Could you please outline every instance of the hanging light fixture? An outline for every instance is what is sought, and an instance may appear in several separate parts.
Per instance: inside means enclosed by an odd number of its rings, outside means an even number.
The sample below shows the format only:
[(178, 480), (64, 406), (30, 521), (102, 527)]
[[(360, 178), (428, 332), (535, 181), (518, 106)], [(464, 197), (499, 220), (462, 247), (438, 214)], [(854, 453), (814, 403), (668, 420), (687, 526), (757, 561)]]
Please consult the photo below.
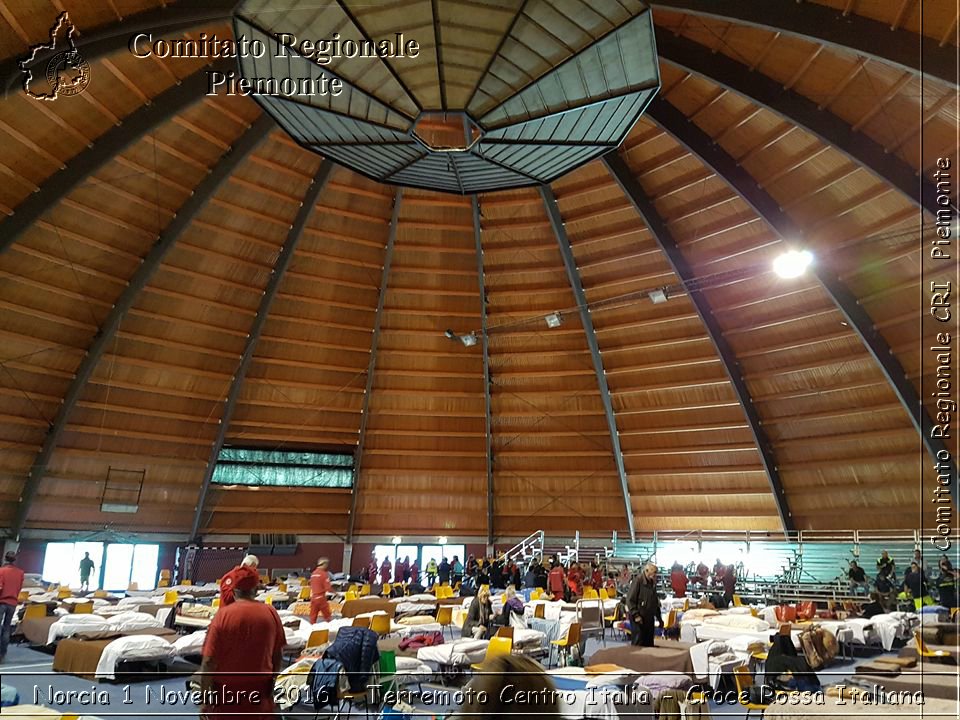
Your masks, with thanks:
[(563, 315), (559, 312), (555, 312), (545, 316), (544, 320), (545, 320), (547, 327), (552, 329), (559, 327), (563, 324)]
[(784, 279), (791, 279), (800, 277), (813, 262), (813, 254), (807, 250), (789, 250), (776, 258), (773, 263), (773, 268), (777, 275)]

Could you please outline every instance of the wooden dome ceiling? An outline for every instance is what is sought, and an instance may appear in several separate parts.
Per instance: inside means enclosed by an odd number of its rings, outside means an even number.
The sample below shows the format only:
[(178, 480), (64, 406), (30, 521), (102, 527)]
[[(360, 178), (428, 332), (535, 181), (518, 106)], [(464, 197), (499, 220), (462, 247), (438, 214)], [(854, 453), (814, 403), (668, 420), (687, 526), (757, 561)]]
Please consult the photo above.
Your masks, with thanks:
[[(633, 530), (916, 528), (938, 448), (918, 431), (936, 410), (930, 352), (940, 328), (924, 312), (920, 273), (930, 271), (937, 157), (957, 157), (956, 5), (939, 0), (921, 4), (858, 0), (793, 3), (773, 15), (762, 0), (653, 2), (662, 89), (619, 149), (545, 186), (462, 197), (378, 184), (298, 146), (248, 97), (205, 96), (207, 60), (133, 58), (125, 45), (137, 29), (164, 27), (171, 37), (231, 33), (228, 3), (54, 0), (48, 4), (0, 2), (0, 37), (6, 93), (0, 107), (0, 316), (0, 527), (73, 530), (104, 528), (184, 535), (255, 531), (515, 537), (536, 529), (603, 534)], [(364, 24), (386, 33), (396, 14), (420, 26), (425, 60), (407, 80), (424, 108), (440, 108), (440, 90), (485, 82), (470, 62), (455, 68), (433, 49), (465, 38), (495, 47), (513, 20), (537, 23), (526, 2), (425, 0), (363, 7)], [(199, 504), (212, 458), (222, 444), (359, 449), (356, 493), (341, 490), (211, 489)], [(69, 10), (91, 69), (91, 85), (78, 96), (40, 103), (20, 92), (17, 60), (46, 38), (55, 16)], [(103, 481), (110, 470), (146, 471), (137, 515), (101, 514)], [(795, 242), (815, 251), (814, 272), (786, 281), (768, 271), (771, 260)], [(598, 32), (579, 17), (598, 4), (553, 0), (554, 12), (583, 32)], [(469, 348), (444, 336), (447, 328), (482, 340)], [(673, 288), (667, 302), (651, 303), (650, 290)], [(549, 329), (542, 318), (559, 310), (564, 323)], [(527, 49), (551, 57), (547, 39)]]

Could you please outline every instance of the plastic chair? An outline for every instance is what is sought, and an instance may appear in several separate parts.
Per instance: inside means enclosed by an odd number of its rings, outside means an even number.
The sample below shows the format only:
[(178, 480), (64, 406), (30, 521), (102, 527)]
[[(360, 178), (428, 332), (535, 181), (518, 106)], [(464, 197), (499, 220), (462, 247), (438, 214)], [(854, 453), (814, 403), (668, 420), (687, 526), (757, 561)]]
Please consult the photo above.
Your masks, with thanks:
[(442, 606), (438, 608), (437, 617), (437, 623), (441, 625), (441, 631), (444, 636), (447, 628), (452, 626), (452, 606)]
[(600, 588), (598, 592), (599, 598), (602, 600), (606, 600), (610, 599), (609, 595), (606, 589), (604, 588)]
[(683, 608), (683, 612), (687, 612), (690, 608), (690, 602), (689, 598), (688, 598), (684, 600)]
[(541, 599), (543, 593), (541, 589), (537, 588), (532, 591), (530, 595), (530, 601)]
[(73, 614), (93, 614), (93, 602), (86, 602), (82, 603), (75, 603), (72, 610)]
[(586, 600), (599, 599), (600, 597), (599, 593), (594, 589), (590, 587), (584, 588), (583, 597)]
[(357, 616), (353, 618), (352, 627), (357, 627), (370, 628), (371, 620), (370, 616), (363, 617)]
[(62, 600), (68, 598), (72, 597), (72, 591), (67, 587), (63, 586), (58, 589), (57, 598)]
[(514, 638), (514, 627), (510, 626), (500, 626), (496, 632), (495, 637), (502, 638), (508, 638), (512, 641)]
[(211, 605), (212, 608), (217, 609), (221, 606), (221, 600), (219, 597), (213, 599)]
[(667, 620), (665, 624), (664, 629), (671, 628), (675, 626), (677, 622), (677, 613), (676, 609), (671, 609), (668, 613)]
[(19, 592), (17, 599), (18, 603), (25, 603), (29, 598), (29, 592), (23, 590)]
[(279, 583), (278, 584), (278, 592), (285, 593), (288, 591), (287, 586), (285, 582), (281, 582)]
[(747, 700), (748, 696), (748, 688), (754, 684), (752, 675), (747, 666), (740, 665), (733, 670), (739, 704), (747, 710), (745, 718), (749, 718), (752, 711), (760, 711), (761, 717), (768, 706), (764, 704), (752, 703)]
[[(558, 649), (558, 653), (562, 653), (562, 657), (567, 658), (570, 648), (580, 643), (581, 633), (581, 625), (578, 623), (571, 623), (566, 637), (560, 640), (555, 640), (551, 641), (551, 645), (550, 652), (548, 656), (548, 667), (552, 658), (552, 650), (555, 645)], [(561, 655), (558, 655), (558, 664), (560, 659)]]
[(392, 589), (391, 583), (384, 583), (382, 586), (381, 594), (386, 597), (390, 597)]
[(298, 594), (298, 600), (302, 601), (306, 601), (310, 600), (311, 596), (311, 591), (309, 587), (301, 587), (301, 588)]
[(99, 599), (105, 599), (107, 596), (107, 592), (101, 589), (96, 589), (93, 594), (93, 597)]
[(742, 607), (742, 602), (740, 597), (739, 594), (733, 594), (732, 598), (733, 600), (733, 606), (736, 607)]
[(193, 585), (192, 580), (188, 579), (184, 579), (181, 583), (181, 585), (186, 586), (191, 586)]
[(534, 611), (534, 618), (541, 619), (545, 619), (545, 604), (542, 603), (535, 606)]
[(510, 655), (512, 651), (512, 639), (501, 637), (494, 637), (489, 642), (483, 662), (471, 664), (471, 668), (476, 671), (482, 671), (486, 663), (499, 656), (506, 655)]
[[(128, 586), (128, 591), (138, 591), (139, 587), (137, 582), (131, 582)], [(182, 583), (185, 585), (190, 584), (187, 582)]]
[[(359, 597), (355, 591), (348, 590), (345, 594), (345, 601), (357, 600)], [(306, 591), (306, 597), (303, 599), (309, 599), (310, 595), (309, 588), (304, 588), (304, 591)]]
[(604, 643), (605, 641), (605, 630), (608, 624), (611, 628), (613, 637), (616, 637), (617, 628), (616, 623), (623, 620), (623, 604), (619, 603), (614, 609), (613, 614), (604, 616)]
[(376, 632), (379, 637), (384, 637), (390, 634), (391, 630), (391, 620), (389, 615), (382, 614), (379, 614), (371, 616), (369, 626), (372, 631)]
[(371, 590), (371, 585), (368, 583), (364, 583), (361, 588), (359, 595), (362, 597), (370, 594)]
[(304, 648), (312, 648), (324, 645), (329, 641), (329, 629), (319, 629), (311, 632), (311, 633)]
[(179, 597), (177, 591), (172, 590), (164, 592), (164, 598), (163, 603), (166, 605), (175, 605), (178, 601)]
[(30, 604), (25, 607), (23, 615), (23, 620), (45, 618), (47, 614), (47, 607), (42, 604)]

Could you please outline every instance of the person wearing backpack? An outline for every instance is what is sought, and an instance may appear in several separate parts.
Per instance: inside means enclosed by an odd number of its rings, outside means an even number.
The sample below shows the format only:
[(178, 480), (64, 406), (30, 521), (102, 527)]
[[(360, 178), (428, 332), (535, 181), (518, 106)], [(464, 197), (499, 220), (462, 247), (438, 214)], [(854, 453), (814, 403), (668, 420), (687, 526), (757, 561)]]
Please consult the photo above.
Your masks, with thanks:
[(655, 623), (662, 628), (664, 624), (661, 615), (660, 603), (656, 588), (657, 565), (648, 562), (634, 579), (627, 594), (626, 600), (627, 608), (631, 623), (631, 643), (638, 646), (653, 647), (654, 643)]

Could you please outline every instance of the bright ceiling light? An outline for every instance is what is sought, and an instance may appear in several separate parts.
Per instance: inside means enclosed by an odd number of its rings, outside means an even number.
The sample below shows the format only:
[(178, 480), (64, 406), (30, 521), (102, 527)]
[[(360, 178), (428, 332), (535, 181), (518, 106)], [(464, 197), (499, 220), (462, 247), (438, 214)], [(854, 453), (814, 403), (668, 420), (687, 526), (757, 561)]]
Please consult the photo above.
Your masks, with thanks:
[(394, 545), (398, 545), (402, 543), (402, 538), (399, 536), (395, 536), (392, 538), (392, 542)]
[(800, 251), (796, 250), (790, 250), (782, 254), (774, 260), (773, 268), (779, 277), (786, 279), (790, 279), (798, 277), (803, 274), (813, 261), (813, 255), (810, 251), (804, 250)]
[(459, 336), (461, 341), (465, 347), (469, 347), (473, 346), (477, 344), (477, 338), (475, 334), (471, 333), (471, 334)]
[(555, 312), (545, 316), (545, 321), (548, 328), (556, 328), (561, 326), (563, 322), (563, 318), (560, 312)]
[(442, 545), (446, 545), (448, 541), (448, 539), (446, 536), (442, 536), (438, 538), (438, 543)]

